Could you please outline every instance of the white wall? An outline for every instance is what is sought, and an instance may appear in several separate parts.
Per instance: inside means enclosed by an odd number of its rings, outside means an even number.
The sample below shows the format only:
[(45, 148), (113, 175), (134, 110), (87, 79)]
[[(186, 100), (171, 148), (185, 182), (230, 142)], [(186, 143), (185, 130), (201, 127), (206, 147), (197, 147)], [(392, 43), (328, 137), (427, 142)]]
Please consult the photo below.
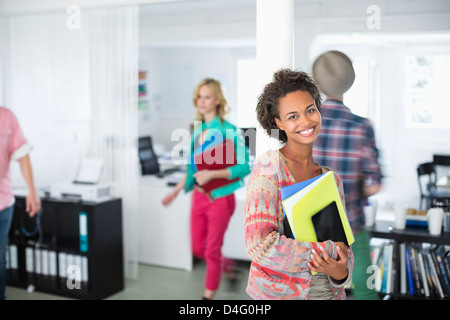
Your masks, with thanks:
[(227, 48), (188, 48), (184, 47), (170, 48), (140, 47), (140, 67), (147, 70), (147, 91), (150, 113), (148, 122), (141, 122), (140, 135), (152, 135), (156, 143), (162, 144), (169, 150), (180, 141), (171, 140), (172, 132), (179, 128), (189, 129), (194, 120), (195, 112), (192, 99), (195, 86), (204, 78), (211, 77), (220, 81), (225, 95), (228, 101), (230, 111), (227, 116), (229, 121), (236, 124), (237, 86), (237, 70), (234, 50)]

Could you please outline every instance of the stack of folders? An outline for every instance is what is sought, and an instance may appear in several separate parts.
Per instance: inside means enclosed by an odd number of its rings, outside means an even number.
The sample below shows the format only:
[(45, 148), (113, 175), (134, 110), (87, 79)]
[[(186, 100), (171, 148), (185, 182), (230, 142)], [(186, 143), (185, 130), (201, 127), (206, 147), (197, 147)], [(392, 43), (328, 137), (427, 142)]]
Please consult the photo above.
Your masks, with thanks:
[(42, 245), (36, 246), (34, 242), (29, 242), (25, 249), (25, 263), (27, 274), (27, 284), (34, 284), (36, 287), (57, 289), (57, 268), (56, 251)]
[[(237, 164), (235, 149), (234, 144), (232, 139), (222, 140), (220, 134), (217, 134), (207, 141), (202, 145), (195, 149), (191, 156), (190, 162), (194, 172), (207, 169), (208, 170), (214, 170), (223, 169)], [(230, 180), (228, 179), (215, 179), (201, 186), (205, 192), (209, 192), (220, 187), (224, 186), (239, 180), (239, 178)]]
[(349, 247), (355, 240), (344, 206), (341, 199), (333, 170), (325, 173), (311, 179), (305, 181), (281, 188), (282, 204), (286, 221), (287, 219), (288, 224), (285, 223), (285, 235), (291, 236), (289, 231), (291, 231), (292, 237), (300, 241), (313, 242), (322, 242), (327, 240), (331, 240), (337, 242), (343, 242)]
[(88, 260), (87, 256), (78, 254), (78, 253), (60, 251), (58, 254), (58, 264), (59, 268), (58, 271), (60, 288), (64, 290), (68, 290), (79, 293), (86, 294), (89, 292), (88, 287), (89, 283), (88, 272)]
[(32, 284), (39, 288), (44, 288), (68, 290), (84, 294), (88, 292), (88, 260), (87, 256), (76, 253), (53, 250), (45, 246), (39, 245), (39, 246), (29, 243), (25, 249), (25, 264), (28, 284)]

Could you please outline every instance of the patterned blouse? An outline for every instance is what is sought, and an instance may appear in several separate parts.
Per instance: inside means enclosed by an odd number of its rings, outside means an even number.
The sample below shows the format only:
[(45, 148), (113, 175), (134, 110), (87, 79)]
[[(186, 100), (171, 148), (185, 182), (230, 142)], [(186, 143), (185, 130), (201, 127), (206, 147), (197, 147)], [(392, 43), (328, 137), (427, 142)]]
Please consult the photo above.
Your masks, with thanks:
[[(284, 236), (283, 219), (283, 213), (281, 199), (280, 188), (289, 185), (296, 183), (287, 166), (284, 156), (277, 150), (270, 150), (259, 157), (251, 173), (247, 191), (245, 209), (245, 232), (247, 252), (252, 261), (250, 269), (249, 278), (246, 291), (254, 299), (292, 299), (303, 300), (308, 299), (310, 291), (312, 274), (307, 264), (311, 260), (310, 256), (314, 248), (317, 252), (320, 245), (324, 248), (330, 257), (336, 260), (337, 254), (336, 244), (330, 240), (323, 242), (301, 242)], [(344, 300), (346, 296), (344, 288), (351, 278), (353, 266), (353, 254), (350, 249), (348, 260), (348, 276), (344, 282), (337, 283), (327, 276), (333, 298), (339, 300)], [(342, 183), (338, 175), (336, 175), (338, 186), (344, 204), (344, 197)], [(322, 166), (322, 173), (332, 170)]]

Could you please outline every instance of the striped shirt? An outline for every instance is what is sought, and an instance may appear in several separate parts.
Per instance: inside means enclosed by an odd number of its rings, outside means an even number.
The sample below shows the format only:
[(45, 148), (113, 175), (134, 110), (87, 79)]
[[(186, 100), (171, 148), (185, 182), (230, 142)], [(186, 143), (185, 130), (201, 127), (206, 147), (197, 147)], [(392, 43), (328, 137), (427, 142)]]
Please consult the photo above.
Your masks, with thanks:
[(369, 120), (351, 113), (350, 109), (340, 102), (333, 100), (326, 100), (322, 106), (322, 124), (320, 132), (313, 146), (313, 157), (316, 162), (329, 167), (339, 174), (343, 181), (347, 213), (353, 232), (356, 233), (365, 226), (364, 207), (366, 200), (362, 192), (362, 185), (374, 185), (381, 184), (382, 175), (380, 165), (378, 161), (378, 150), (376, 146), (374, 132), (373, 128)]

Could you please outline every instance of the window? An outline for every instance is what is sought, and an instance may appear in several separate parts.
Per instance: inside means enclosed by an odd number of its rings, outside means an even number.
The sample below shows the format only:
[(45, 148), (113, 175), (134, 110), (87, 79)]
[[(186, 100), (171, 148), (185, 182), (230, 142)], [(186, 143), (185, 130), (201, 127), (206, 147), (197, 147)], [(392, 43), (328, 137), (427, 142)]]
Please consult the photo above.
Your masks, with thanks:
[(406, 125), (409, 127), (422, 127), (445, 128), (450, 128), (450, 108), (448, 104), (447, 92), (450, 81), (450, 55), (410, 55), (405, 57), (405, 91)]

